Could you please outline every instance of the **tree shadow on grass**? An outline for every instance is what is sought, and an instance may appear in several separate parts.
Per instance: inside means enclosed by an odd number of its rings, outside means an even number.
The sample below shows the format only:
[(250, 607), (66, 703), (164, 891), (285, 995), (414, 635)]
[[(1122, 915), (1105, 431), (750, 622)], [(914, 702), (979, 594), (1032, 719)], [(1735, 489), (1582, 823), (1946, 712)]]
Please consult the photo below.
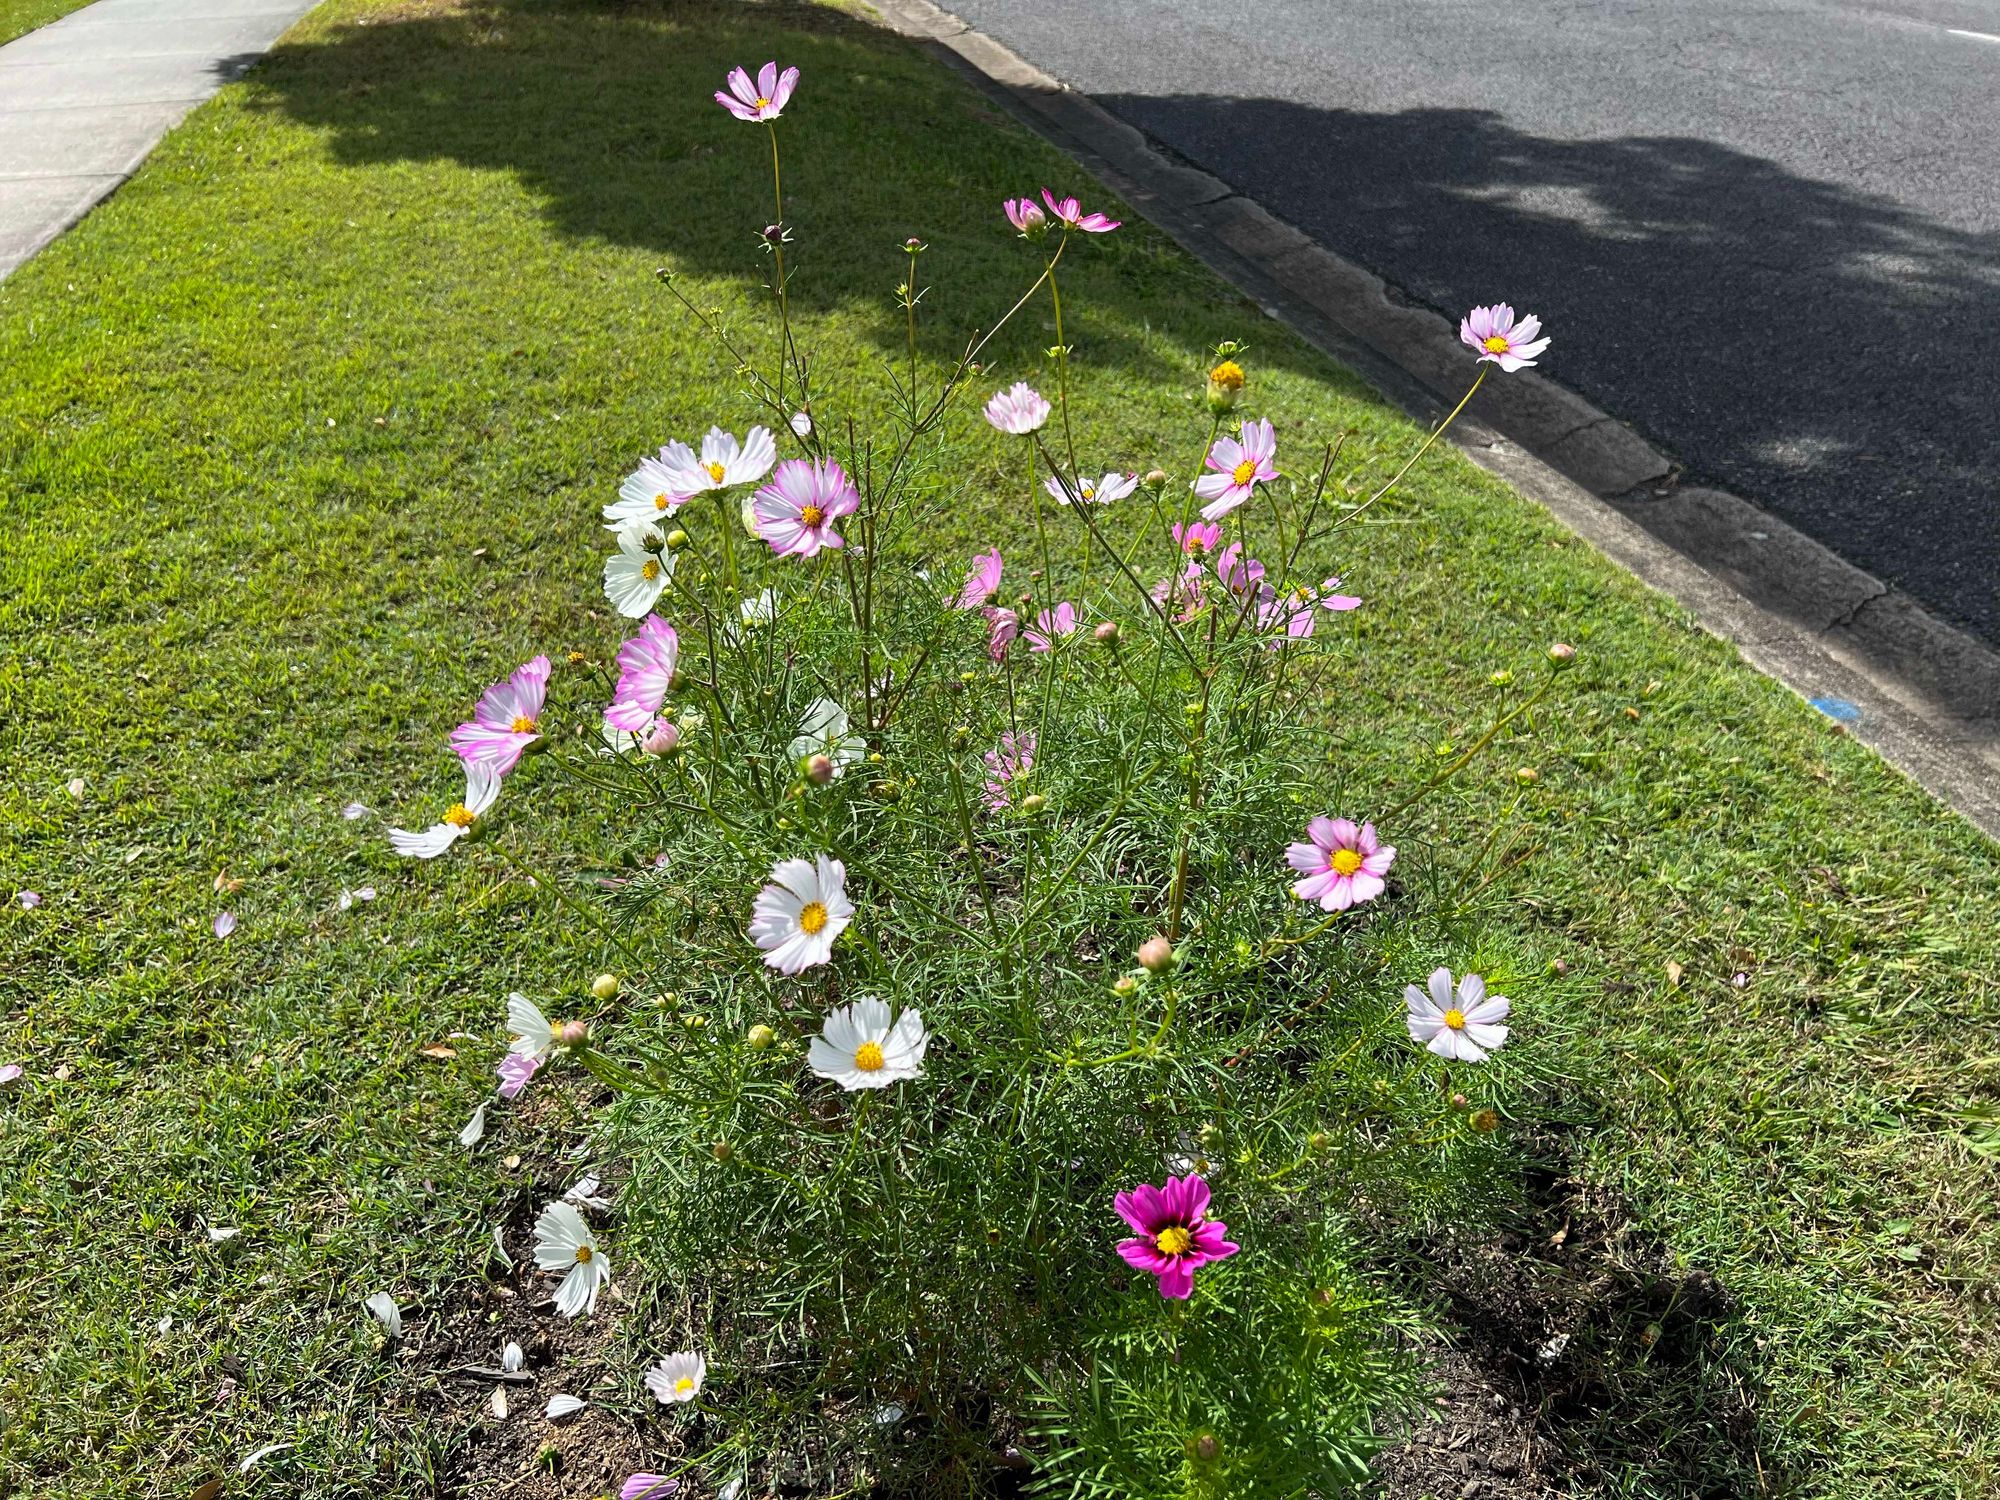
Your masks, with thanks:
[(1702, 139), (1666, 136), (1554, 139), (1517, 128), (1493, 109), (1420, 108), (1370, 113), (1258, 97), (1104, 95), (1104, 105), (1415, 297), (1447, 313), (1503, 298), (1543, 314), (1556, 341), (1544, 368), (1656, 438), (1697, 476), (1734, 488), (1922, 602), (2000, 642), (2000, 436), (1990, 418), (1991, 393), (2000, 382), (2000, 234), (1952, 226), (1886, 197), (1800, 176), (1775, 162)]

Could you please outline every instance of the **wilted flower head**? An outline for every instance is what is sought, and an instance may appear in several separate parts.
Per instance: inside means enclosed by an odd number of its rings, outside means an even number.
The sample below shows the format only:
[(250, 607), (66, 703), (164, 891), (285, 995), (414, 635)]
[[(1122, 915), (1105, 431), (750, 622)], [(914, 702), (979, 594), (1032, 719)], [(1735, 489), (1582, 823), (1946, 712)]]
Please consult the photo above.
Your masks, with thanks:
[(1020, 621), (1016, 612), (1006, 607), (989, 606), (983, 611), (988, 627), (987, 654), (995, 663), (1005, 661), (1008, 649), (1020, 632)]
[(1031, 199), (1025, 197), (1018, 199), (1006, 199), (1003, 205), (1007, 218), (1017, 231), (1028, 238), (1037, 238), (1047, 231), (1048, 220), (1041, 207)]
[(1037, 741), (1033, 730), (1003, 732), (997, 748), (984, 753), (983, 758), (988, 770), (988, 778), (982, 789), (982, 800), (989, 811), (1001, 811), (1010, 806), (1016, 785), (1026, 780), (1034, 765)]
[(599, 1293), (610, 1278), (610, 1260), (598, 1249), (593, 1233), (577, 1207), (559, 1199), (545, 1208), (534, 1226), (536, 1263), (543, 1271), (564, 1273), (555, 1295), (556, 1310), (571, 1318), (594, 1310)]
[(798, 67), (786, 67), (781, 74), (774, 60), (762, 66), (754, 81), (744, 68), (736, 68), (727, 75), (728, 92), (717, 91), (714, 98), (738, 119), (755, 122), (772, 120), (778, 117), (794, 91), (800, 75)]
[(880, 1088), (920, 1075), (928, 1041), (919, 1010), (907, 1009), (896, 1019), (887, 1003), (872, 997), (863, 997), (828, 1014), (820, 1036), (813, 1039), (808, 1047), (808, 1064), (816, 1075), (833, 1080), (849, 1091)]
[(1182, 1178), (1169, 1177), (1162, 1188), (1145, 1183), (1115, 1196), (1115, 1209), (1137, 1235), (1119, 1242), (1118, 1253), (1130, 1266), (1156, 1276), (1161, 1296), (1171, 1299), (1185, 1299), (1191, 1294), (1193, 1274), (1200, 1266), (1235, 1254), (1239, 1247), (1226, 1239), (1227, 1224), (1205, 1217), (1211, 1194), (1203, 1177), (1192, 1174)]
[(1506, 373), (1532, 365), (1551, 343), (1547, 337), (1538, 338), (1542, 324), (1536, 315), (1527, 315), (1516, 322), (1514, 310), (1507, 303), (1473, 308), (1461, 323), (1460, 341), (1479, 351), (1479, 362), (1495, 362)]
[(1095, 479), (1054, 474), (1044, 480), (1044, 488), (1059, 504), (1070, 505), (1074, 499), (1085, 503), (1108, 504), (1131, 494), (1139, 482), (1137, 474), (1110, 471)]
[(691, 1402), (699, 1393), (706, 1376), (706, 1364), (703, 1356), (693, 1351), (684, 1351), (668, 1355), (645, 1372), (644, 1383), (660, 1403), (670, 1405)]
[(821, 854), (812, 862), (801, 859), (783, 860), (773, 866), (770, 882), (755, 900), (749, 936), (765, 954), (765, 964), (789, 976), (830, 961), (833, 942), (855, 914), (844, 892), (845, 870), (842, 862)]
[(1266, 569), (1260, 561), (1248, 555), (1240, 542), (1232, 542), (1217, 558), (1214, 564), (1215, 577), (1232, 593), (1242, 598), (1254, 596), (1261, 597), (1269, 590), (1265, 582)]
[(478, 818), (487, 812), (496, 800), (501, 783), (501, 774), (490, 762), (480, 761), (465, 765), (466, 788), (464, 799), (446, 811), (439, 822), (424, 830), (415, 832), (399, 828), (388, 829), (388, 838), (396, 853), (409, 857), (431, 859), (440, 855), (471, 831)]
[(525, 750), (539, 739), (539, 723), (551, 667), (548, 657), (541, 654), (517, 670), (511, 677), (489, 687), (476, 706), (473, 719), (456, 727), (448, 741), (464, 762), (488, 761), (502, 776), (512, 770)]
[(1299, 899), (1318, 902), (1325, 911), (1338, 911), (1377, 897), (1386, 889), (1385, 877), (1396, 856), (1395, 847), (1381, 845), (1372, 823), (1354, 824), (1346, 818), (1314, 817), (1308, 828), (1308, 841), (1289, 845), (1287, 863), (1304, 877), (1292, 885), (1293, 894)]
[(1046, 421), (1052, 409), (1050, 403), (1025, 382), (1016, 382), (1013, 386), (994, 395), (984, 407), (986, 419), (999, 431), (1013, 435), (1028, 435), (1039, 429)]
[(1112, 221), (1100, 212), (1083, 213), (1076, 197), (1056, 198), (1048, 188), (1041, 189), (1043, 200), (1051, 214), (1069, 227), (1091, 233), (1107, 233), (1120, 227), (1120, 221)]
[(1483, 978), (1470, 973), (1458, 982), (1454, 995), (1452, 972), (1442, 967), (1430, 974), (1427, 991), (1414, 985), (1406, 985), (1407, 1026), (1411, 1038), (1445, 1059), (1477, 1064), (1505, 1043), (1511, 1029), (1503, 1023), (1510, 1014), (1511, 1004), (1506, 996), (1488, 994)]
[(758, 534), (779, 556), (813, 557), (822, 549), (844, 547), (844, 539), (833, 530), (834, 521), (859, 509), (859, 496), (839, 462), (828, 460), (788, 460), (778, 465), (770, 483), (756, 493), (753, 504)]
[(998, 590), (1003, 575), (1003, 561), (1001, 551), (996, 547), (987, 553), (975, 555), (972, 568), (966, 575), (961, 591), (953, 603), (953, 607), (963, 610), (979, 608), (986, 604)]
[(1267, 419), (1244, 423), (1239, 437), (1218, 436), (1204, 460), (1210, 472), (1198, 477), (1193, 486), (1196, 495), (1206, 501), (1201, 513), (1204, 520), (1215, 521), (1251, 498), (1256, 484), (1276, 480), (1274, 428)]

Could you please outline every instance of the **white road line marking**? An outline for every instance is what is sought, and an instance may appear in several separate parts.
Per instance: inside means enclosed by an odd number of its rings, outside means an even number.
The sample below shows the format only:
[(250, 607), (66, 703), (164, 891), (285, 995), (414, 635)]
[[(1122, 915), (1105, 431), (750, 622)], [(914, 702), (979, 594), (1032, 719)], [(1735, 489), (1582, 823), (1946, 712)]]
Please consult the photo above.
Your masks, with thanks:
[(2000, 35), (1996, 35), (1967, 30), (1951, 29), (1947, 28), (1947, 33), (1954, 36), (2000, 44)]

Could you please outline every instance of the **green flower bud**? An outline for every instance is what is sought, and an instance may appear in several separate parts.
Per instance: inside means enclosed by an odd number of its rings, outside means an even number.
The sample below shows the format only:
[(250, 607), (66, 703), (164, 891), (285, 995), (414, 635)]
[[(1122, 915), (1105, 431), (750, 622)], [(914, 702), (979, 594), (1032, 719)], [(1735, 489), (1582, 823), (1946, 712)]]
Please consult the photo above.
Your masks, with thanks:
[(590, 988), (594, 997), (601, 1001), (610, 1001), (618, 996), (620, 985), (617, 976), (607, 973), (600, 973), (592, 982)]

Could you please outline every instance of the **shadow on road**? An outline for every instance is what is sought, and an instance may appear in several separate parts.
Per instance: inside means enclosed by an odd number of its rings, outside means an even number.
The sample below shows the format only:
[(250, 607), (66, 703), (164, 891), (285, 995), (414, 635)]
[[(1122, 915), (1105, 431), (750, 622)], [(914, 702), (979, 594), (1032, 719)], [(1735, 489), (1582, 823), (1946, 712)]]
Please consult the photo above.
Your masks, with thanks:
[(1771, 162), (1687, 137), (1552, 140), (1518, 131), (1492, 110), (1423, 108), (1382, 114), (1320, 109), (1277, 100), (1110, 94), (1100, 101), (1339, 251), (1444, 312), (1502, 298), (1543, 313), (1556, 340), (1546, 370), (1650, 435), (1701, 478), (1734, 488), (1942, 614), (2000, 644), (2000, 428), (1991, 415), (2000, 372), (2000, 235), (1951, 228), (1885, 199), (1797, 176)]

